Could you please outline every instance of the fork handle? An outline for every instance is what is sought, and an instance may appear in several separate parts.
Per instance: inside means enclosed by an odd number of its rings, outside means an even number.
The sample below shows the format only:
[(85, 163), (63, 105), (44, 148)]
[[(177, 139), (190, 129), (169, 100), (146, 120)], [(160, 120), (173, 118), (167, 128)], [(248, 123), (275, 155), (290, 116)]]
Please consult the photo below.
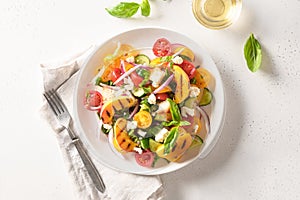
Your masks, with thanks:
[[(91, 159), (83, 147), (83, 146), (79, 138), (74, 137), (73, 139), (72, 137), (72, 142), (75, 146), (85, 166), (90, 177), (98, 190), (103, 193), (104, 192), (106, 188), (103, 180), (98, 171), (93, 163)], [(67, 129), (67, 130), (73, 132), (69, 129)]]

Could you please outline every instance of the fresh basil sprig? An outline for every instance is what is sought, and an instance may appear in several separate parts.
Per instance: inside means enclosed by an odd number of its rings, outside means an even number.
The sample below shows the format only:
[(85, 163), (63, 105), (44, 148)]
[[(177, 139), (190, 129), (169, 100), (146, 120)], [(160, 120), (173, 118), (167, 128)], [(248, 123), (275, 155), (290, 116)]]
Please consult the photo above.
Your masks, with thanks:
[(257, 39), (255, 38), (253, 34), (251, 34), (244, 46), (244, 56), (246, 60), (247, 64), (248, 67), (250, 71), (255, 72), (260, 68), (262, 60), (262, 53), (261, 46)]
[(139, 4), (135, 2), (121, 2), (115, 6), (111, 8), (105, 8), (107, 12), (111, 15), (115, 17), (122, 18), (129, 18), (136, 14), (139, 8), (141, 8), (141, 14), (146, 17), (150, 15), (151, 8), (148, 0), (142, 0), (141, 4)]

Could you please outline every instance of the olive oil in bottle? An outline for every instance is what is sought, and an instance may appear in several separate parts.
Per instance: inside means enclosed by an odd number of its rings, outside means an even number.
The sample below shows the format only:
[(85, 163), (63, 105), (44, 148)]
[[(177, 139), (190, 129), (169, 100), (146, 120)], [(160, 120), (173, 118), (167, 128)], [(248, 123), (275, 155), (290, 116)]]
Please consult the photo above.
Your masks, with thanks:
[(241, 0), (193, 0), (193, 12), (196, 18), (200, 23), (209, 28), (214, 29), (219, 29), (224, 28), (228, 26), (234, 22), (238, 17), (240, 13), (242, 4)]

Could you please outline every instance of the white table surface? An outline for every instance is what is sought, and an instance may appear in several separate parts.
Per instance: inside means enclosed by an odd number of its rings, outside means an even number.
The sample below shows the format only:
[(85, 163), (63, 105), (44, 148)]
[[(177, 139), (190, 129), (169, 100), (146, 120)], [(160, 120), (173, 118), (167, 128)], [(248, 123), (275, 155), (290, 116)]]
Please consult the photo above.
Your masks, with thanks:
[[(2, 0), (0, 6), (0, 81), (1, 94), (0, 103), (1, 134), (0, 145), (0, 199), (7, 200), (32, 199), (74, 199), (74, 191), (66, 171), (56, 139), (46, 123), (41, 119), (38, 112), (42, 102), (42, 78), (38, 63), (74, 54), (94, 44), (99, 43), (124, 30), (145, 26), (161, 26), (182, 32), (204, 46), (211, 55), (222, 75), (227, 97), (227, 112), (225, 125), (218, 143), (208, 157), (203, 160), (198, 160), (181, 170), (161, 176), (167, 192), (167, 199), (300, 199), (300, 53), (300, 0), (260, 0), (244, 1), (241, 15), (238, 21), (228, 29), (216, 31), (205, 29), (194, 19), (191, 8), (191, 1), (176, 0), (164, 2), (159, 0), (152, 0), (152, 16), (146, 19), (138, 15), (132, 19), (116, 19), (107, 14), (104, 8), (114, 1), (104, 0), (75, 1), (67, 0)], [(256, 73), (252, 73), (247, 69), (243, 56), (243, 44), (252, 31), (261, 43), (263, 51), (263, 67)]]

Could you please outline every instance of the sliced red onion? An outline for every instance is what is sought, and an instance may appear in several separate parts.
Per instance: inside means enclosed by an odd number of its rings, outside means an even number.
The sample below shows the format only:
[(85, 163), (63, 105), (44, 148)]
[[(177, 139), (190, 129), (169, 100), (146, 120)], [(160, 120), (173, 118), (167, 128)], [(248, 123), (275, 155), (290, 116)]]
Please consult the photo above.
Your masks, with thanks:
[(113, 130), (111, 129), (108, 135), (108, 140), (109, 146), (114, 153), (119, 157), (123, 159), (125, 159), (125, 158), (122, 154), (121, 152), (120, 154), (119, 150), (118, 152), (114, 146), (113, 141)]
[(174, 76), (174, 74), (172, 74), (168, 79), (155, 90), (154, 89), (153, 94), (156, 94), (169, 84), (172, 80)]
[(203, 116), (204, 121), (206, 129), (208, 134), (210, 133), (210, 120), (208, 115), (206, 111), (200, 107), (199, 106), (195, 107), (197, 108), (201, 115), (202, 116)]
[(126, 72), (125, 68), (125, 64), (124, 60), (121, 60), (121, 72), (124, 73)]
[(140, 67), (141, 67), (141, 65), (138, 65), (134, 66), (134, 67), (130, 69), (118, 78), (114, 83), (115, 86), (117, 84), (127, 76), (129, 75), (134, 71)]
[(128, 118), (131, 119), (135, 114), (138, 110), (139, 106), (137, 103), (134, 109)]

